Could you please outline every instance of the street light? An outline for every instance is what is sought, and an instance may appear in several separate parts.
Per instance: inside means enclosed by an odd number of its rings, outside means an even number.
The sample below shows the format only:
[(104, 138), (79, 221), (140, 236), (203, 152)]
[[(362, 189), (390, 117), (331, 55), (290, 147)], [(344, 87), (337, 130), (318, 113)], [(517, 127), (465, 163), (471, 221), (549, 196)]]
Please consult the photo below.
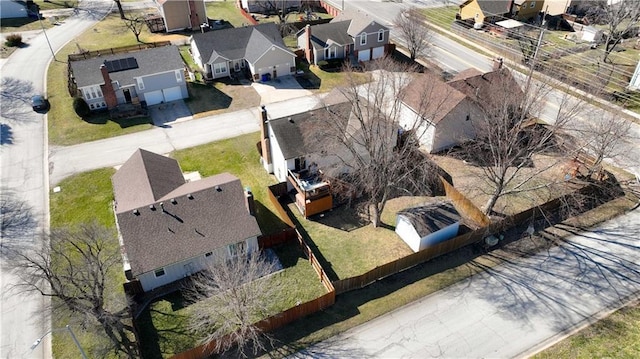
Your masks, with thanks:
[(50, 330), (43, 335), (34, 342), (31, 347), (31, 350), (34, 350), (41, 342), (44, 337), (49, 334), (56, 331), (67, 330), (71, 336), (75, 344), (79, 350), (83, 359), (88, 359), (88, 358), (80, 344), (77, 339), (74, 333), (69, 325), (66, 325), (65, 328), (57, 328)]

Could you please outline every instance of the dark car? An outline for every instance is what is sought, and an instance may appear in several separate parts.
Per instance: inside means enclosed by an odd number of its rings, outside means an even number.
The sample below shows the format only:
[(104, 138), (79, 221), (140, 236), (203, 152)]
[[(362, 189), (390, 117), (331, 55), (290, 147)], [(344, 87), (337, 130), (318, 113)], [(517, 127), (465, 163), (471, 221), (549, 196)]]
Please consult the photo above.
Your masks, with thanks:
[(37, 95), (33, 96), (31, 101), (32, 103), (32, 107), (34, 111), (39, 111), (46, 110), (48, 107), (48, 103), (44, 96), (40, 95)]

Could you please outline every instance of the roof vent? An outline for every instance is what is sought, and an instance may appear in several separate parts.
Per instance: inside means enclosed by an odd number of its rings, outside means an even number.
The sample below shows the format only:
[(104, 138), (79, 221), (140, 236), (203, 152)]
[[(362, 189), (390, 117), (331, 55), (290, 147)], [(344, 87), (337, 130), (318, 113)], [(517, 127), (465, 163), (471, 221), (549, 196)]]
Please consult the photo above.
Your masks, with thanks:
[(170, 200), (172, 204), (176, 205), (177, 203), (176, 199), (174, 198), (173, 198)]
[(193, 195), (192, 194), (188, 194), (187, 196), (189, 200), (190, 198), (190, 200), (194, 199)]
[(217, 192), (221, 192), (222, 191), (221, 187), (217, 185), (216, 187), (215, 185), (215, 188)]
[(163, 201), (162, 203), (161, 201), (160, 204), (159, 203), (161, 209), (162, 209), (163, 212), (165, 212), (164, 205)]
[(151, 204), (149, 207), (150, 210), (155, 211), (156, 210), (155, 205)]
[(296, 122), (290, 117), (289, 116), (288, 121), (293, 124), (294, 123)]
[(139, 213), (138, 209), (134, 209), (132, 213), (137, 216), (140, 215), (140, 211)]

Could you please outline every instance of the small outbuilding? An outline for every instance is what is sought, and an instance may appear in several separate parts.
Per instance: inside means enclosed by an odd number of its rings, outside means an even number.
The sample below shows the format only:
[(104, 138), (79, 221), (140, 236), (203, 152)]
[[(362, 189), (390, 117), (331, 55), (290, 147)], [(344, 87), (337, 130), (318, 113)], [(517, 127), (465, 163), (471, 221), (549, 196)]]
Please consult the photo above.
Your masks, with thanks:
[(410, 208), (400, 211), (397, 215), (395, 232), (399, 235), (402, 240), (406, 242), (413, 251), (417, 252), (448, 240), (457, 236), (460, 223), (462, 218), (451, 202), (445, 201), (417, 207)]

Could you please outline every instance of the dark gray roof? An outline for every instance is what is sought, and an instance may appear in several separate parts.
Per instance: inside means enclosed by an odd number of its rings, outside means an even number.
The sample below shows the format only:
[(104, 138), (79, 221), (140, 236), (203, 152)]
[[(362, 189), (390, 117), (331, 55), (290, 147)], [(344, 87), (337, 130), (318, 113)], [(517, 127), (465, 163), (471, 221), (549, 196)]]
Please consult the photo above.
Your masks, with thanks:
[(383, 28), (388, 30), (388, 28), (378, 22), (366, 13), (359, 10), (349, 9), (343, 11), (336, 17), (331, 21), (332, 23), (345, 21), (349, 21), (349, 24), (347, 32), (350, 36), (355, 37), (357, 36), (369, 26), (373, 23), (378, 25)]
[(78, 87), (81, 87), (105, 84), (99, 67), (106, 61), (122, 59), (130, 57), (134, 57), (138, 63), (138, 67), (133, 69), (110, 73), (111, 81), (118, 81), (121, 87), (135, 84), (134, 78), (147, 75), (175, 70), (180, 70), (185, 68), (177, 46), (165, 46), (137, 51), (124, 53), (103, 55), (93, 58), (85, 60), (72, 61), (70, 65)]
[(461, 217), (453, 205), (448, 201), (417, 207), (409, 208), (398, 212), (398, 216), (402, 216), (408, 219), (421, 238), (438, 231), (460, 221)]
[[(345, 45), (353, 43), (353, 39), (349, 35), (347, 31), (349, 27), (350, 21), (346, 21), (325, 23), (311, 26), (311, 35), (313, 44), (317, 47), (323, 48), (326, 47), (328, 41), (330, 40), (340, 45)], [(304, 28), (297, 33), (298, 37), (304, 34), (305, 29)]]
[[(483, 12), (484, 16), (488, 17), (495, 16), (501, 16), (510, 11), (509, 5), (511, 1), (497, 0), (477, 0), (478, 4)], [(465, 2), (461, 7), (462, 6), (467, 3)]]
[(309, 154), (318, 152), (324, 148), (328, 139), (325, 131), (328, 125), (327, 116), (337, 116), (334, 118), (344, 119), (345, 129), (352, 106), (350, 102), (344, 102), (281, 118), (269, 120), (270, 125), (274, 135), (275, 136), (285, 159), (290, 159)]
[(138, 149), (121, 167), (112, 177), (117, 213), (130, 211), (130, 210), (153, 203), (168, 193), (185, 183), (180, 166), (176, 160), (157, 154), (142, 149)]
[(284, 51), (289, 51), (283, 41), (277, 26), (273, 23), (259, 24), (261, 25), (224, 29), (194, 34), (193, 39), (204, 62), (207, 63), (214, 60), (220, 56), (229, 60), (246, 59), (251, 62), (255, 61), (259, 57), (273, 45), (280, 46)]
[(130, 211), (117, 213), (117, 219), (125, 250), (134, 276), (208, 253), (231, 244), (237, 243), (261, 234), (257, 221), (247, 210), (244, 191), (239, 179), (231, 174), (224, 173), (200, 180), (186, 183), (159, 199), (138, 208), (136, 212)]

